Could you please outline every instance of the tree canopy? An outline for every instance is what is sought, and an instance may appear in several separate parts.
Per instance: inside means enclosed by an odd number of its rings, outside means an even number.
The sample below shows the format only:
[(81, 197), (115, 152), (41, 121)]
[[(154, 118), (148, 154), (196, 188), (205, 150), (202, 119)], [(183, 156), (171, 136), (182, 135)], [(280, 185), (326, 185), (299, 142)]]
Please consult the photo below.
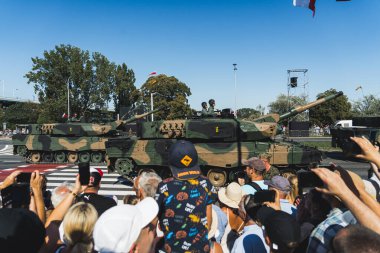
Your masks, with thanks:
[[(332, 100), (310, 109), (309, 112), (310, 122), (321, 127), (332, 124), (338, 120), (345, 119), (349, 119), (352, 117), (351, 110), (351, 105), (346, 95), (341, 96)], [(334, 89), (331, 89), (317, 95), (317, 99), (325, 97), (329, 95), (337, 94), (339, 92)]]
[[(288, 96), (284, 94), (280, 94), (275, 101), (272, 102), (268, 105), (269, 109), (269, 113), (276, 113), (281, 115), (286, 113), (289, 111), (293, 108), (297, 106), (305, 105), (307, 103), (306, 98), (307, 97), (299, 96), (289, 96), (289, 99)], [(304, 120), (305, 116), (304, 113), (297, 115), (293, 117), (293, 120)]]
[(187, 97), (191, 95), (190, 88), (184, 83), (180, 81), (173, 76), (167, 76), (163, 74), (159, 74), (161, 75), (149, 77), (147, 81), (143, 84), (141, 88), (143, 103), (150, 106), (150, 96), (153, 92), (153, 98), (154, 108), (162, 108), (161, 111), (154, 114), (156, 120), (163, 119), (182, 119), (191, 115), (191, 110), (187, 100)]
[(42, 110), (38, 122), (55, 122), (63, 121), (61, 117), (64, 112), (67, 112), (68, 86), (70, 89), (70, 113), (82, 116), (90, 109), (103, 108), (113, 99), (115, 104), (115, 108), (118, 110), (120, 105), (125, 104), (134, 103), (136, 95), (131, 95), (135, 90), (134, 84), (135, 80), (133, 71), (124, 64), (118, 66), (114, 63), (109, 61), (105, 56), (97, 52), (91, 53), (74, 46), (68, 45), (55, 46), (54, 50), (44, 51), (42, 58), (38, 57), (32, 58), (33, 65), (31, 70), (25, 76), (28, 80), (28, 84), (34, 84), (34, 88), (40, 102)]
[(28, 123), (32, 124), (37, 122), (37, 120), (39, 113), (40, 108), (39, 104), (31, 103), (17, 103), (10, 106), (5, 110), (4, 111), (3, 122), (7, 122), (10, 123), (10, 127), (15, 124), (24, 124)]
[(354, 102), (352, 107), (352, 111), (354, 116), (378, 116), (380, 112), (380, 99), (379, 99), (373, 95), (368, 95), (363, 97), (363, 99), (360, 99)]
[(242, 108), (237, 110), (237, 118), (240, 119), (256, 118), (261, 116), (261, 112), (255, 109), (251, 108)]

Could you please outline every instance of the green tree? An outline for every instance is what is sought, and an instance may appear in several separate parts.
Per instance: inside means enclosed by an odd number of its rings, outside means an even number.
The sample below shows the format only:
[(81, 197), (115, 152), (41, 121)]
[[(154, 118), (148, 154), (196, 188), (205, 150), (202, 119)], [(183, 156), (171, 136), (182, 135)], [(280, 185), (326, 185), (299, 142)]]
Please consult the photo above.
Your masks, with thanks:
[(240, 119), (256, 118), (261, 116), (260, 110), (259, 112), (258, 110), (251, 108), (242, 108), (237, 110), (237, 118)]
[[(288, 96), (284, 94), (280, 94), (274, 102), (272, 102), (268, 105), (269, 109), (269, 113), (276, 113), (281, 115), (286, 113), (292, 109), (293, 108), (297, 106), (305, 105), (307, 102), (306, 97), (300, 96)], [(305, 113), (302, 113), (297, 115), (292, 118), (294, 120), (301, 121), (305, 119)]]
[(16, 124), (30, 124), (37, 123), (37, 121), (39, 114), (40, 107), (39, 104), (31, 103), (17, 103), (8, 107), (5, 111), (3, 119), (5, 122), (9, 123), (8, 127), (12, 127)]
[(190, 88), (184, 83), (180, 81), (173, 76), (169, 77), (163, 74), (151, 77), (142, 85), (141, 89), (143, 96), (142, 95), (144, 104), (150, 108), (150, 94), (154, 92), (154, 108), (164, 108), (159, 112), (154, 114), (156, 120), (163, 119), (182, 119), (187, 117), (191, 115), (191, 110), (188, 104), (187, 97), (191, 95)]
[[(351, 105), (348, 100), (347, 96), (344, 95), (337, 98), (310, 109), (309, 111), (310, 121), (312, 125), (317, 125), (321, 127), (328, 125), (331, 125), (338, 120), (344, 119), (348, 119), (352, 117), (351, 110)], [(337, 94), (338, 93), (335, 89), (331, 89), (317, 95), (317, 99), (325, 97), (329, 95)]]
[(379, 115), (380, 109), (380, 99), (373, 95), (368, 95), (361, 99), (354, 102), (352, 108), (352, 112), (354, 116), (375, 116)]
[(115, 82), (114, 91), (115, 91), (112, 95), (114, 103), (115, 111), (118, 112), (120, 111), (120, 107), (132, 107), (138, 100), (140, 95), (134, 84), (136, 79), (134, 73), (132, 69), (128, 69), (127, 65), (124, 62), (122, 65), (118, 65), (115, 72)]
[(68, 84), (70, 87), (70, 113), (77, 113), (80, 117), (88, 110), (92, 108), (104, 108), (111, 99), (113, 91), (115, 75), (114, 75), (116, 66), (101, 54), (96, 52), (91, 54), (76, 47), (69, 45), (59, 45), (53, 50), (45, 51), (42, 58), (38, 57), (32, 58), (33, 65), (31, 70), (25, 76), (28, 80), (28, 84), (34, 84), (35, 91), (41, 104), (42, 111), (39, 120), (40, 123), (45, 122), (63, 122), (62, 114), (67, 111), (67, 98), (68, 94), (67, 90)]

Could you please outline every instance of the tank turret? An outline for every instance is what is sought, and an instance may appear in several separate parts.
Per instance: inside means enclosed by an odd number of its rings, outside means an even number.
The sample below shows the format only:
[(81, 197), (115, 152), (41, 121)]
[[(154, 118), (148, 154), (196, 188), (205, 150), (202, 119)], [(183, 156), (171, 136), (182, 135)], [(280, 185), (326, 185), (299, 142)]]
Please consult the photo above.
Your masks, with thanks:
[(137, 138), (111, 138), (106, 144), (106, 151), (109, 158), (108, 166), (110, 170), (116, 170), (122, 175), (128, 177), (141, 168), (147, 167), (156, 169), (158, 173), (164, 176), (168, 171), (168, 151), (171, 145), (179, 139), (185, 139), (193, 142), (198, 152), (200, 164), (206, 174), (214, 185), (221, 186), (230, 178), (232, 173), (241, 168), (241, 160), (264, 153), (269, 153), (271, 157), (271, 163), (279, 167), (296, 169), (306, 167), (312, 163), (319, 163), (321, 159), (321, 152), (314, 148), (306, 147), (296, 143), (276, 142), (273, 137), (278, 133), (278, 124), (283, 120), (342, 95), (342, 93), (317, 100), (304, 106), (297, 107), (283, 115), (269, 114), (253, 120), (238, 120), (234, 118), (210, 118), (167, 120), (148, 122), (141, 122), (137, 124)]
[(42, 124), (31, 124), (27, 126), (25, 134), (17, 134), (12, 137), (14, 149), (14, 153), (24, 157), (34, 163), (43, 162), (54, 162), (63, 163), (65, 162), (74, 163), (78, 161), (83, 162), (90, 162), (99, 163), (104, 161), (105, 157), (105, 142), (111, 137), (116, 137), (124, 134), (122, 130), (124, 125), (136, 121), (161, 109), (156, 110), (134, 116), (128, 119), (115, 121), (103, 124), (99, 124), (75, 122), (62, 123)]

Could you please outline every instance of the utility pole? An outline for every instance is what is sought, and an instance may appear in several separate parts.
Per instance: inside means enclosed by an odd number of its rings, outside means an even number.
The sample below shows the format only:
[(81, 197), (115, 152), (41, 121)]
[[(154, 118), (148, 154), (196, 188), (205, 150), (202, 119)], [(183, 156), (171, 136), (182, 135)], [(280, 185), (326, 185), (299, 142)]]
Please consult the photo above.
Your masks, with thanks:
[(67, 115), (67, 119), (70, 119), (70, 78), (68, 78), (67, 83), (67, 95), (68, 93), (67, 98), (67, 111), (68, 111)]
[[(154, 109), (153, 102), (153, 96), (155, 93), (156, 92), (152, 92), (150, 93), (151, 101), (151, 111), (155, 110)], [(154, 119), (154, 116), (152, 112), (151, 116), (151, 120), (153, 123)]]
[(234, 79), (235, 91), (235, 95), (234, 110), (235, 117), (237, 117), (237, 79), (236, 77), (237, 65), (235, 62), (233, 65), (234, 69), (233, 67), (234, 73)]

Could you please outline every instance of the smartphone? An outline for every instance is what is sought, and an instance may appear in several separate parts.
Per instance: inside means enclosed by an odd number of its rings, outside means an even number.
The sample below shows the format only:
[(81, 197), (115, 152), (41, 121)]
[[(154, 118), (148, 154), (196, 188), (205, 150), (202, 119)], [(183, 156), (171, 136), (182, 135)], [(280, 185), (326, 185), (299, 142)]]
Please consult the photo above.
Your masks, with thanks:
[(275, 200), (276, 192), (272, 190), (261, 190), (263, 191), (259, 191), (255, 192), (254, 197), (254, 203), (256, 203), (260, 204), (264, 202), (275, 202)]
[(18, 184), (12, 185), (2, 190), (1, 191), (2, 203), (2, 207), (5, 208), (28, 208), (30, 203), (30, 188), (29, 184), (21, 183), (22, 184)]
[(298, 185), (300, 189), (305, 188), (317, 187), (321, 187), (325, 184), (323, 182), (314, 172), (310, 171), (301, 171), (297, 172), (298, 181)]
[(90, 166), (89, 162), (85, 163), (79, 163), (78, 165), (80, 180), (81, 185), (87, 185), (89, 184), (90, 176)]
[(21, 173), (17, 176), (17, 183), (25, 183), (30, 184), (31, 177), (31, 173), (23, 172)]

